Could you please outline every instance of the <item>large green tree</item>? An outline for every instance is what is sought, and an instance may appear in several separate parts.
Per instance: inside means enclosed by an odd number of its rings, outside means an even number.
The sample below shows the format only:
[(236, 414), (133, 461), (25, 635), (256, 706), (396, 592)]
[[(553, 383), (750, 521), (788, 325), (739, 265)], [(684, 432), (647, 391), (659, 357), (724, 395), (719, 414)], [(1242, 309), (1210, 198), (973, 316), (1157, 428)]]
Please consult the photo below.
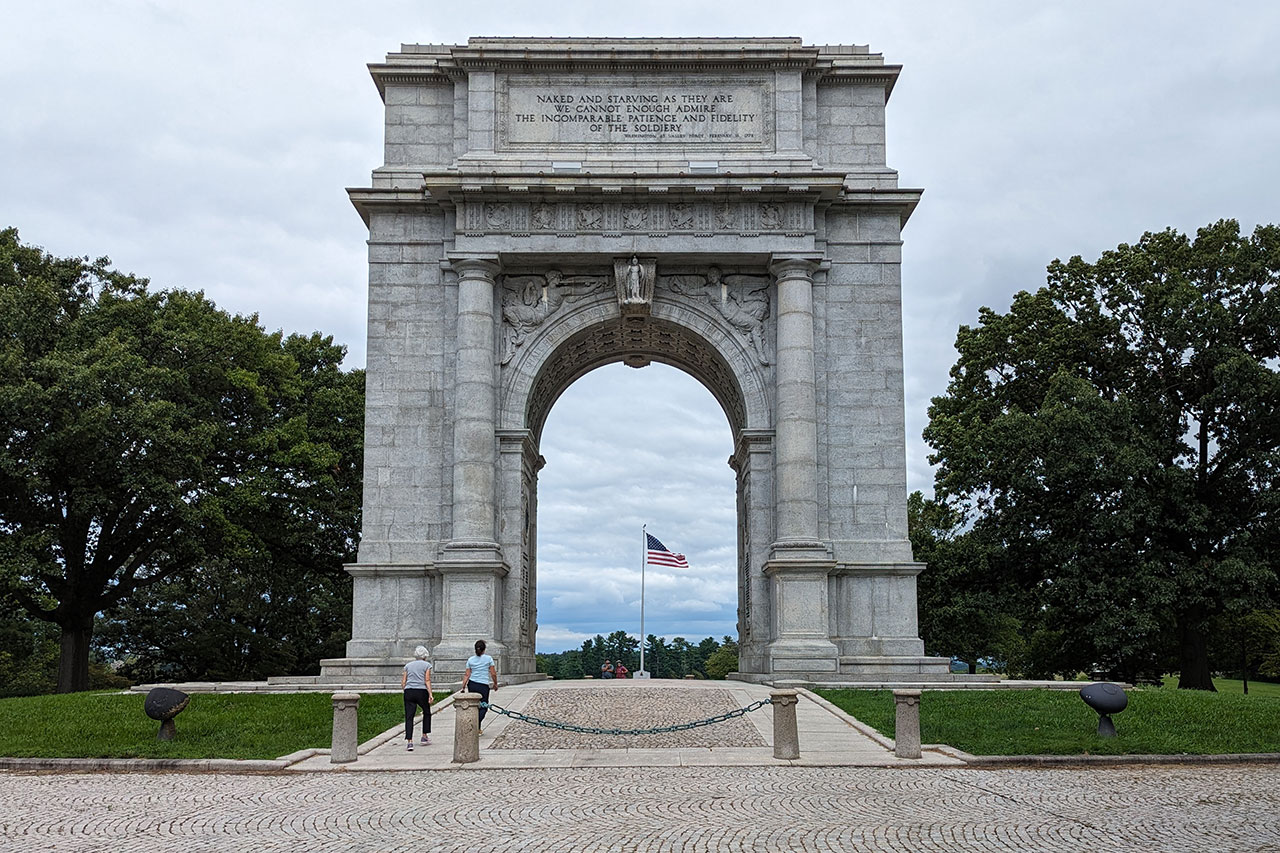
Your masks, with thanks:
[(342, 564), (354, 561), (359, 532), (363, 417), (363, 371), (342, 371), (345, 349), (319, 334), (285, 337), (282, 348), (297, 362), (300, 393), (280, 403), (279, 418), (290, 426), (291, 437), (263, 457), (224, 500), (226, 515), (235, 525), (235, 535), (226, 537), (221, 554), (138, 592), (114, 610), (97, 634), (118, 659), (129, 661), (124, 672), (138, 680), (233, 680), (318, 672), (321, 658), (340, 656), (350, 629), (351, 586)]
[(0, 231), (0, 537), (0, 590), (31, 615), (61, 627), (59, 691), (85, 689), (95, 616), (154, 584), (239, 553), (254, 536), (252, 501), (305, 503), (314, 493), (315, 470), (337, 462), (332, 448), (311, 438), (296, 403), (305, 392), (297, 357), (279, 334), (264, 333), (255, 317), (229, 316), (198, 293), (148, 290), (147, 281), (113, 270), (108, 259), (56, 258), (20, 242), (15, 229)]
[(948, 392), (934, 400), (925, 437), (935, 451), (937, 495), (1005, 551), (1009, 581), (1037, 595), (1045, 626), (1057, 634), (1059, 660), (1084, 669), (1099, 665), (1126, 674), (1157, 666), (1172, 645), (1185, 688), (1212, 689), (1205, 636), (1216, 615), (1262, 602), (1275, 593), (1280, 471), (1280, 229), (1268, 225), (1242, 236), (1235, 221), (1223, 221), (1199, 230), (1194, 239), (1167, 229), (1086, 262), (1079, 257), (1050, 264), (1045, 288), (1017, 294), (1007, 314), (981, 308), (978, 325), (961, 327)]

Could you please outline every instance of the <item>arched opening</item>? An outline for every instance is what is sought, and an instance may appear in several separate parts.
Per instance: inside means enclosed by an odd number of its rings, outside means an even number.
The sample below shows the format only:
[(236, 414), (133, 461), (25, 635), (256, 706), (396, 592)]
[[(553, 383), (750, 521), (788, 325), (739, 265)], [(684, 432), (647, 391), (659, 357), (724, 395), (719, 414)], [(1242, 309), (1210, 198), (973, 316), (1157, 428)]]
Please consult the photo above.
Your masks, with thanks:
[(737, 543), (736, 476), (726, 462), (735, 444), (723, 411), (705, 387), (687, 373), (660, 363), (635, 371), (615, 362), (580, 377), (561, 395), (545, 421), (539, 449), (547, 463), (538, 476), (538, 532), (537, 651), (545, 653), (580, 648), (584, 641), (620, 630), (639, 638), (643, 554), (642, 523), (671, 549), (687, 556), (688, 569), (650, 565), (644, 570), (645, 634), (697, 641), (737, 635)]

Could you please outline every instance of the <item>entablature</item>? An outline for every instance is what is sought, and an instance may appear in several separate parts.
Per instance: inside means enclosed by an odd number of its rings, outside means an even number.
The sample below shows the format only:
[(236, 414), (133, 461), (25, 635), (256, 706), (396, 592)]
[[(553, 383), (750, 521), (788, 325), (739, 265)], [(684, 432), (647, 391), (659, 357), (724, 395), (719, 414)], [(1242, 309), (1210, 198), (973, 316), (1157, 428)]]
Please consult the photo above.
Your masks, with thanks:
[[(924, 192), (920, 189), (851, 187), (846, 176), (834, 173), (787, 174), (784, 179), (771, 175), (644, 175), (622, 176), (493, 174), (486, 176), (443, 173), (424, 175), (421, 188), (350, 188), (347, 193), (367, 225), (370, 208), (438, 206), (456, 211), (458, 236), (568, 237), (593, 235), (608, 238), (646, 235), (658, 238), (669, 236), (712, 237), (736, 235), (749, 238), (772, 235), (791, 238), (813, 237), (818, 212), (834, 204), (897, 211), (904, 226)], [(799, 248), (789, 245), (769, 251), (790, 251)]]

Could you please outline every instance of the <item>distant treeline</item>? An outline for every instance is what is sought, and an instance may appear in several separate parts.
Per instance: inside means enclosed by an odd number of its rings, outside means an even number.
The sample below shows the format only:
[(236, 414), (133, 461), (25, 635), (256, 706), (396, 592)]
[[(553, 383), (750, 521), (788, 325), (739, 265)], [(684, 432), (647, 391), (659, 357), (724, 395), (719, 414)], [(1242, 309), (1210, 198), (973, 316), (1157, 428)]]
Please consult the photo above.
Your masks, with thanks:
[[(710, 636), (694, 644), (682, 637), (676, 637), (669, 643), (663, 638), (648, 634), (644, 648), (645, 668), (653, 678), (682, 678), (689, 674), (701, 678), (724, 679), (728, 673), (738, 670), (738, 646), (733, 638), (725, 635), (720, 643)], [(602, 664), (607, 660), (616, 664), (620, 660), (633, 674), (640, 669), (639, 640), (619, 629), (606, 637), (601, 635), (583, 642), (581, 648), (552, 654), (537, 653), (537, 671), (558, 679), (600, 678)]]

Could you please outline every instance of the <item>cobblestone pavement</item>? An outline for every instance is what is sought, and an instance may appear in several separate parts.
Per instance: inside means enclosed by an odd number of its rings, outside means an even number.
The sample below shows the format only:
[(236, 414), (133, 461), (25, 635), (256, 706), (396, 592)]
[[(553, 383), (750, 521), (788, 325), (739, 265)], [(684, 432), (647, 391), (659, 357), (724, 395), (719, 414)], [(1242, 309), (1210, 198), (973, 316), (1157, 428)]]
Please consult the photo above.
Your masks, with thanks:
[(1280, 793), (1274, 766), (1185, 766), (1064, 770), (881, 769), (867, 768), (619, 768), (275, 775), (102, 774), (60, 775), (0, 774), (0, 851), (39, 851), (301, 851), (576, 851), (844, 851), (1280, 851)]
[[(739, 708), (729, 690), (667, 688), (658, 693), (651, 689), (621, 685), (602, 687), (539, 691), (521, 711), (525, 714), (546, 720), (586, 727), (629, 729), (654, 728), (701, 720)], [(493, 749), (577, 749), (672, 748), (760, 747), (766, 744), (754, 725), (740, 716), (708, 727), (656, 734), (634, 735), (595, 735), (549, 728), (515, 720), (491, 743)]]

